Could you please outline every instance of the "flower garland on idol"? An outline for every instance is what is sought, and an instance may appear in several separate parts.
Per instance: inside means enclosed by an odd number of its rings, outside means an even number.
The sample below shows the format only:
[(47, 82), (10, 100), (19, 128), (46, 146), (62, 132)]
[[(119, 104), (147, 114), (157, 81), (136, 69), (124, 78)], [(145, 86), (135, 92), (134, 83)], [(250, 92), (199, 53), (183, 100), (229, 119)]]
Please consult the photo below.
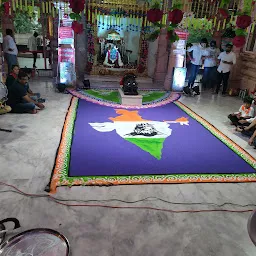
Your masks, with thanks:
[(162, 20), (164, 14), (160, 7), (160, 3), (159, 2), (155, 2), (147, 13), (147, 20), (153, 24), (152, 28), (153, 32), (149, 34), (147, 39), (150, 41), (155, 41), (158, 37), (162, 28), (166, 28), (167, 30), (167, 39), (172, 43), (178, 40), (179, 38), (177, 34), (175, 33), (175, 29), (177, 28), (179, 23), (181, 22), (183, 18), (183, 14), (184, 14), (181, 9), (182, 8), (182, 4), (177, 4), (175, 5), (169, 10), (168, 15), (168, 23), (170, 24), (162, 24)]
[(81, 15), (80, 13), (84, 10), (85, 4), (85, 0), (69, 0), (69, 6), (72, 10), (72, 13), (70, 14), (70, 18), (74, 20), (72, 23), (72, 28), (75, 34), (81, 34), (84, 30), (83, 25), (84, 24), (80, 23), (81, 19)]

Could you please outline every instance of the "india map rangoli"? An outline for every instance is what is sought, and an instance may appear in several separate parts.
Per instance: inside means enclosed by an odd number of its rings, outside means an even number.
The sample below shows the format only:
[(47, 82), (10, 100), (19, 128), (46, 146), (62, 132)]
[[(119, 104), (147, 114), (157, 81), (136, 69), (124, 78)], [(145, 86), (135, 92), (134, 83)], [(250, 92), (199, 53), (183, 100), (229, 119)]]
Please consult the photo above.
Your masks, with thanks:
[(121, 109), (115, 109), (117, 117), (113, 117), (107, 118), (113, 122), (93, 123), (89, 123), (94, 129), (100, 132), (110, 132), (115, 130), (117, 134), (125, 140), (129, 142), (134, 144), (143, 150), (147, 152), (157, 159), (160, 160), (162, 156), (162, 149), (164, 145), (165, 140), (172, 134), (172, 130), (170, 127), (171, 124), (189, 125), (188, 118), (182, 117), (173, 121), (156, 121), (143, 119), (139, 114), (138, 111), (132, 111)]

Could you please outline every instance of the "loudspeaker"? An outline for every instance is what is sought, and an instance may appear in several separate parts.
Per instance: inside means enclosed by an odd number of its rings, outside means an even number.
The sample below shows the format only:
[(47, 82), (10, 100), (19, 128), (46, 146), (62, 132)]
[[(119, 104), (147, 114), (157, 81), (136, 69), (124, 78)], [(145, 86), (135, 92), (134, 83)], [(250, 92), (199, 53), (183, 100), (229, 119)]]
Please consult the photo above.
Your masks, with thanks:
[(87, 90), (90, 89), (90, 83), (89, 79), (87, 79), (83, 81), (83, 85), (85, 86), (82, 88)]
[(59, 83), (58, 85), (57, 83), (57, 88), (59, 92), (63, 93), (67, 87), (65, 84)]

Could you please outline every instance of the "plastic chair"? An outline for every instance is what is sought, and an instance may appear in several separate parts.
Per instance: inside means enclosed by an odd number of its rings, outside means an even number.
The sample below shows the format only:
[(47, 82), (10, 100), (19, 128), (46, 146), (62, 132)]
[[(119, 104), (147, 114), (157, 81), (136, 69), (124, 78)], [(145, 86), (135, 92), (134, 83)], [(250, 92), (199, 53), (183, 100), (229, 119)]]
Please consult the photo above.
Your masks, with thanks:
[(248, 222), (247, 226), (249, 235), (251, 239), (255, 246), (256, 246), (256, 210), (255, 210), (250, 217), (248, 221)]

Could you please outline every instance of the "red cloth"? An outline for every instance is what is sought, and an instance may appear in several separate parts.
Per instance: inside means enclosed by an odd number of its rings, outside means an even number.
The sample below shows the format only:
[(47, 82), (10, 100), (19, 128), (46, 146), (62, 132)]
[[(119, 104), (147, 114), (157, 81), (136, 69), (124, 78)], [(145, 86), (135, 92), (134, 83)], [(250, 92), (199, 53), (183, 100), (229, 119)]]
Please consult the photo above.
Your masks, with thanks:
[(122, 78), (120, 82), (120, 85), (123, 86), (124, 80), (124, 78)]

